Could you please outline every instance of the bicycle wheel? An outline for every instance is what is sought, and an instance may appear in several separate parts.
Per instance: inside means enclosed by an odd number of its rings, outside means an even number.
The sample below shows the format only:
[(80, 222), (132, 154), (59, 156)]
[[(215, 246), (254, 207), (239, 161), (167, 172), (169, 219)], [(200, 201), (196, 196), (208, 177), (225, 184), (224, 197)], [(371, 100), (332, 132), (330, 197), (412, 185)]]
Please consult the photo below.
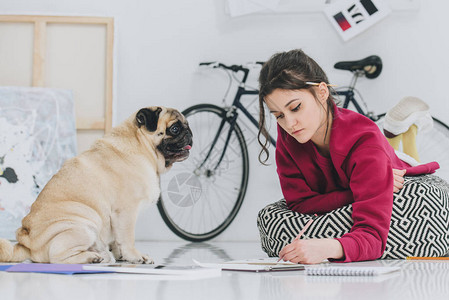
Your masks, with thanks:
[(161, 177), (161, 197), (157, 206), (164, 221), (173, 232), (180, 237), (187, 240), (197, 242), (208, 240), (216, 236), (225, 230), (236, 216), (241, 206), (246, 192), (248, 181), (249, 164), (247, 146), (240, 128), (236, 123), (230, 138), (226, 152), (218, 168), (214, 170), (222, 153), (230, 127), (229, 121), (227, 121), (212, 152), (202, 167), (199, 167), (206, 157), (216, 133), (223, 118), (226, 118), (226, 111), (218, 106), (207, 104), (201, 104), (190, 107), (183, 112), (187, 119), (193, 133), (193, 145), (189, 158), (182, 163), (174, 164), (172, 169)]
[[(448, 151), (449, 147), (449, 128), (446, 124), (433, 117), (433, 127), (431, 131), (420, 134), (418, 130), (417, 141), (416, 139), (418, 154), (422, 163), (437, 161), (441, 167), (434, 174), (449, 182), (449, 155)], [(385, 114), (381, 114), (376, 122), (382, 131)]]

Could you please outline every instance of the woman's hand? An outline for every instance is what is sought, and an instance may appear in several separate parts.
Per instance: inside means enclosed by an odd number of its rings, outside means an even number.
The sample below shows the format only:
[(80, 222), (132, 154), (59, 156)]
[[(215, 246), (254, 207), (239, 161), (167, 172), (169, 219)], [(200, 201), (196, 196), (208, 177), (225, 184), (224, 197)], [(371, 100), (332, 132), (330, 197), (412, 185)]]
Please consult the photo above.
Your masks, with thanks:
[(394, 193), (399, 192), (399, 190), (403, 188), (404, 178), (403, 178), (406, 172), (406, 170), (403, 170), (393, 169), (394, 181)]
[(344, 254), (343, 249), (339, 241), (334, 239), (311, 239), (305, 240), (299, 239), (295, 239), (292, 243), (287, 245), (280, 251), (279, 256), (280, 260), (289, 261), (295, 263), (310, 264), (314, 264), (323, 262), (323, 260), (330, 258), (339, 259), (343, 258)]

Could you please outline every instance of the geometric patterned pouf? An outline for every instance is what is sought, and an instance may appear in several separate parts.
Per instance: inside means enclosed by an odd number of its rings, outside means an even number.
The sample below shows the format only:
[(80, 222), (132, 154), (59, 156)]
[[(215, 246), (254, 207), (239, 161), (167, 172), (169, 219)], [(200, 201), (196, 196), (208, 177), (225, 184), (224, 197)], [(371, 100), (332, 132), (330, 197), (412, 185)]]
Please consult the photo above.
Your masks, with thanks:
[[(435, 175), (423, 175), (414, 177), (405, 177), (404, 187), (398, 193), (394, 193), (393, 208), (390, 229), (387, 240), (386, 249), (381, 258), (386, 259), (403, 259), (409, 256), (442, 256), (448, 253), (449, 247), (449, 184)], [(277, 257), (281, 249), (292, 241), (312, 216), (295, 212), (289, 210), (284, 199), (269, 205), (258, 213), (257, 224), (260, 233), (262, 249), (271, 257)], [(301, 238), (337, 238), (349, 232), (352, 226), (352, 205), (348, 205), (317, 217)]]

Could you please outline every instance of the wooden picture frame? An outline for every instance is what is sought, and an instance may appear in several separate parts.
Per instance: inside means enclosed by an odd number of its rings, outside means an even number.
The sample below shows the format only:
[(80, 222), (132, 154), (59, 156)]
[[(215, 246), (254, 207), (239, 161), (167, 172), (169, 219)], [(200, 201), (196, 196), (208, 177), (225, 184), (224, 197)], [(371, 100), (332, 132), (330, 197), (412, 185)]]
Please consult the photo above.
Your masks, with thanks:
[(78, 148), (79, 152), (88, 148), (92, 141), (112, 130), (113, 88), (113, 56), (114, 34), (114, 19), (109, 17), (14, 15), (0, 15), (0, 54), (5, 59), (0, 65), (0, 85), (13, 86), (24, 86), (62, 88), (72, 90), (74, 94)]

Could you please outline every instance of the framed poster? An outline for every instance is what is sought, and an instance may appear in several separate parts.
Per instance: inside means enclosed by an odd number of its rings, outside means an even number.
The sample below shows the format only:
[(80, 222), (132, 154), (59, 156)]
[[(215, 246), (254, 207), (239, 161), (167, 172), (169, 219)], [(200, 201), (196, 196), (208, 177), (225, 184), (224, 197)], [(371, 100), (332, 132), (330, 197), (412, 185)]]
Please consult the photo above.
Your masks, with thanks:
[(345, 42), (364, 31), (390, 14), (391, 10), (385, 1), (381, 0), (342, 0), (325, 7), (325, 13), (332, 25)]

